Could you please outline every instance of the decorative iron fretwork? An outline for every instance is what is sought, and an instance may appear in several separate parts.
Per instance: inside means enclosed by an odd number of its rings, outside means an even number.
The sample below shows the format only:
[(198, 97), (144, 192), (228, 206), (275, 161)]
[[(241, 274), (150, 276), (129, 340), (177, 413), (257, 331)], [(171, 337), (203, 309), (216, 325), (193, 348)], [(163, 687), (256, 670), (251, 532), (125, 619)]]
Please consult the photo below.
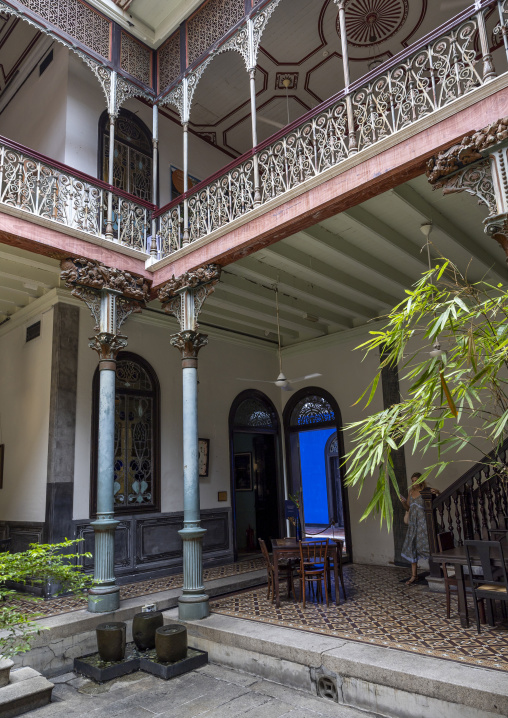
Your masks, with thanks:
[(190, 330), (186, 330), (170, 336), (171, 345), (178, 349), (181, 353), (182, 361), (189, 360), (196, 361), (201, 348), (207, 345), (208, 341), (207, 335)]
[[(479, 52), (475, 42), (482, 34), (483, 15), (474, 7), (470, 17), (447, 26), (446, 31), (414, 50), (408, 49), (397, 63), (378, 72), (352, 92), (298, 125), (257, 154), (260, 179), (260, 196), (256, 205), (265, 204), (348, 159), (355, 152), (360, 152), (425, 118), (490, 81), (494, 69), (486, 53)], [(198, 190), (190, 191), (187, 198), (188, 218), (185, 241), (193, 242), (235, 221), (254, 208), (254, 161), (248, 158)], [(184, 201), (160, 215), (161, 256), (167, 256), (183, 247)], [(267, 19), (277, 6), (280, 0), (274, 0), (248, 21), (252, 35), (249, 46), (251, 52), (256, 52)], [(173, 102), (183, 118), (192, 100), (192, 87), (182, 81), (168, 96), (167, 101)], [(497, 142), (506, 130), (502, 120), (500, 128), (491, 131)], [(195, 88), (199, 76), (192, 73), (187, 80)], [(211, 61), (210, 55), (195, 72), (202, 74), (207, 62)], [(488, 132), (481, 149), (473, 148), (474, 153), (486, 149)], [(461, 161), (465, 162), (469, 148), (464, 149)], [(351, 122), (348, 123), (348, 104), (351, 108)]]
[(163, 90), (178, 78), (181, 73), (180, 52), (180, 32), (176, 31), (158, 50), (158, 81), (159, 93)]
[[(346, 28), (348, 44), (358, 47), (372, 46), (384, 42), (394, 35), (402, 26), (406, 22), (409, 10), (409, 0), (346, 0), (345, 7)], [(340, 36), (340, 29), (339, 18), (337, 18), (337, 31)]]
[(234, 421), (234, 427), (251, 427), (277, 429), (277, 422), (270, 407), (260, 399), (255, 397), (245, 399), (240, 404), (235, 412)]
[(147, 86), (151, 86), (151, 73), (152, 53), (150, 49), (122, 30), (121, 39), (120, 62), (120, 67), (134, 77), (142, 82)]
[(443, 194), (448, 194), (461, 192), (465, 191), (469, 194), (474, 195), (478, 198), (478, 203), (486, 205), (489, 211), (489, 215), (496, 215), (497, 205), (489, 159), (482, 159), (471, 166), (467, 167), (463, 170), (459, 171), (448, 177), (444, 177), (434, 184), (433, 189), (443, 188)]
[(191, 64), (207, 51), (206, 50), (221, 38), (237, 23), (244, 17), (245, 9), (244, 0), (209, 0), (186, 22), (187, 34), (187, 65)]
[[(67, 173), (5, 144), (0, 144), (0, 202), (67, 227), (104, 238), (107, 197), (107, 193), (104, 189), (85, 180)], [(132, 200), (113, 194), (113, 206), (115, 221), (113, 231), (114, 239), (126, 246), (145, 252), (147, 232), (151, 217), (151, 210)]]
[(296, 405), (291, 414), (290, 426), (297, 426), (333, 422), (336, 418), (333, 410), (329, 403), (323, 397), (316, 395), (308, 395), (299, 401)]
[(334, 456), (338, 455), (338, 438), (337, 433), (335, 433), (328, 447), (328, 452), (329, 456)]
[(155, 441), (154, 436), (157, 394), (151, 378), (143, 366), (131, 359), (124, 359), (120, 357), (117, 362), (116, 375), (115, 418), (115, 449), (114, 482), (115, 511), (127, 511), (137, 507), (145, 509), (154, 507), (154, 463)]
[(143, 278), (117, 268), (111, 268), (96, 260), (69, 258), (61, 261), (61, 278), (65, 283), (65, 287), (73, 287), (77, 285), (99, 291), (105, 289), (117, 291), (125, 297), (143, 303), (147, 300), (150, 286), (147, 280)]
[(111, 56), (110, 49), (110, 39), (112, 22), (88, 5), (78, 0), (17, 0), (23, 5), (41, 18), (92, 50), (98, 55), (109, 60)]

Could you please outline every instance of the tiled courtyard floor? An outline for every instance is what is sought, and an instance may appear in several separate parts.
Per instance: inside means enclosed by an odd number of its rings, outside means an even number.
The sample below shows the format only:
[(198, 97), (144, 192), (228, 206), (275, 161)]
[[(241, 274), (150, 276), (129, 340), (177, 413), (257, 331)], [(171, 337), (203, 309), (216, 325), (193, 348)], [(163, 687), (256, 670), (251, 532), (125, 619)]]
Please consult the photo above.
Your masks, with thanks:
[(201, 669), (169, 681), (164, 681), (140, 672), (100, 685), (70, 673), (51, 680), (56, 684), (53, 693), (53, 702), (46, 707), (24, 714), (26, 718), (195, 718), (199, 716), (206, 718), (316, 718), (328, 716), (339, 718), (373, 718), (372, 714), (339, 705), (335, 703), (240, 672), (213, 665), (207, 665)]
[(404, 581), (409, 575), (406, 569), (356, 564), (344, 566), (347, 601), (341, 600), (340, 605), (311, 602), (303, 609), (302, 604), (285, 598), (285, 585), (281, 590), (282, 601), (279, 610), (266, 597), (266, 586), (252, 589), (211, 600), (212, 612), (265, 623), (327, 635), (503, 671), (508, 671), (508, 626), (498, 624), (494, 627), (482, 626), (481, 636), (477, 634), (474, 618), (474, 608), (470, 607), (470, 629), (462, 629), (456, 610), (457, 598), (452, 596), (452, 612), (450, 620), (446, 618), (445, 595), (431, 592), (425, 582), (408, 587)]

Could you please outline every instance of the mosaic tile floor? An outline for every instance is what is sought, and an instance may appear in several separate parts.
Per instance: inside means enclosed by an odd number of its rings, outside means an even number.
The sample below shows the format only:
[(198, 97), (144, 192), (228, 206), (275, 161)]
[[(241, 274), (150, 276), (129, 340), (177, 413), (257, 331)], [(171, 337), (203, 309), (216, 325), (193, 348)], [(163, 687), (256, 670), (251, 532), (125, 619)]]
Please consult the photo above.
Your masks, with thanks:
[[(28, 614), (37, 614), (42, 617), (48, 617), (79, 610), (85, 607), (87, 603), (86, 598), (76, 598), (72, 596), (57, 597), (46, 601), (38, 601), (26, 600), (21, 593), (16, 601), (19, 606), (24, 608)], [(180, 588), (183, 584), (183, 574), (175, 574), (151, 580), (131, 583), (120, 586), (120, 599), (124, 600), (176, 588)], [(203, 575), (206, 582), (256, 571), (265, 567), (264, 559), (255, 557), (243, 561), (204, 569)]]
[[(338, 606), (308, 602), (305, 611), (300, 603), (285, 599), (285, 585), (281, 592), (281, 605), (278, 610), (266, 597), (266, 587), (252, 589), (213, 600), (210, 605), (213, 612), (352, 640), (504, 671), (508, 671), (508, 628), (499, 624), (494, 627), (482, 626), (482, 633), (478, 636), (475, 625), (468, 629), (461, 628), (456, 609), (456, 598), (452, 596), (452, 612), (450, 621), (446, 619), (445, 594), (431, 593), (426, 584), (407, 586), (401, 580), (408, 577), (407, 570), (388, 567), (349, 565), (344, 568), (347, 600)], [(469, 615), (474, 616), (472, 607)]]

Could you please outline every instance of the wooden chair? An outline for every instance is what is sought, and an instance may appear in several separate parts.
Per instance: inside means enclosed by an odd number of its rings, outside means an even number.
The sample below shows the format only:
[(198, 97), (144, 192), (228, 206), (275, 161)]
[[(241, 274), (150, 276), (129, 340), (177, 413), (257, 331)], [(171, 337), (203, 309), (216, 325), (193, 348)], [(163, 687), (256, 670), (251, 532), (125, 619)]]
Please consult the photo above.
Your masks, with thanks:
[(325, 591), (326, 605), (329, 606), (328, 585), (328, 539), (322, 540), (302, 541), (299, 543), (300, 549), (300, 568), (301, 590), (301, 600), (305, 609), (306, 601), (306, 584), (311, 582), (316, 583), (318, 596), (322, 596), (321, 585), (323, 582)]
[[(442, 567), (446, 597), (446, 614), (448, 619), (450, 619), (451, 595), (452, 592), (457, 593), (458, 589), (458, 580), (455, 576), (454, 569), (444, 563), (440, 566)], [(443, 532), (437, 535), (438, 545), (440, 552), (454, 548), (455, 545), (453, 532)], [(484, 602), (482, 600), (479, 607), (482, 624), (486, 623)], [(466, 593), (472, 594), (471, 584), (465, 577)], [(467, 613), (467, 604), (466, 606), (466, 615)]]
[[(337, 552), (338, 562), (337, 569), (339, 581), (342, 587), (344, 600), (347, 600), (344, 582), (343, 571), (343, 563), (342, 559), (343, 555), (343, 541), (338, 539), (332, 539), (337, 545)], [(331, 554), (328, 557), (328, 590), (331, 595), (331, 575), (334, 568), (334, 564)], [(340, 603), (340, 591), (339, 586), (335, 586), (336, 595), (338, 599), (338, 603)]]
[(285, 560), (276, 567), (274, 565), (267, 549), (265, 541), (262, 539), (258, 539), (267, 570), (268, 587), (267, 592), (267, 601), (272, 593), (272, 603), (274, 600), (274, 571), (280, 568), (285, 570), (286, 575), (281, 578), (287, 580), (288, 592), (288, 598), (289, 598), (291, 590), (293, 591), (293, 596), (295, 595), (293, 579), (293, 567), (291, 562)]
[[(506, 569), (505, 556), (503, 549), (503, 542), (497, 541), (466, 540), (464, 543), (473, 595), (478, 635), (481, 631), (479, 609), (479, 601), (483, 599), (487, 600), (489, 623), (493, 623), (492, 601), (499, 600), (504, 604), (508, 603), (508, 578)], [(472, 571), (471, 554), (474, 552), (478, 554), (482, 568), (483, 576), (475, 576)], [(494, 558), (500, 559), (501, 566), (494, 566)]]

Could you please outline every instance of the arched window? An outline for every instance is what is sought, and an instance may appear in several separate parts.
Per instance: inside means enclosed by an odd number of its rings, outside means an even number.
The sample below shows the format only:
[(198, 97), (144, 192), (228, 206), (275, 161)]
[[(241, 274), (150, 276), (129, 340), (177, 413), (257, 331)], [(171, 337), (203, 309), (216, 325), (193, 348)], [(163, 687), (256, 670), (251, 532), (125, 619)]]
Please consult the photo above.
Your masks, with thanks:
[(291, 413), (290, 424), (293, 427), (299, 427), (303, 425), (316, 424), (326, 425), (330, 423), (334, 424), (336, 419), (335, 412), (328, 400), (324, 397), (316, 394), (308, 394), (299, 400)]
[[(136, 512), (159, 511), (160, 497), (159, 440), (159, 384), (155, 373), (150, 365), (140, 357), (129, 352), (121, 352), (118, 357), (116, 373), (115, 414), (115, 438), (114, 501), (115, 513), (131, 514)], [(99, 370), (95, 372), (93, 387), (92, 448), (92, 515), (96, 510), (99, 380)]]
[(267, 429), (277, 430), (278, 426), (278, 421), (274, 410), (272, 406), (265, 397), (261, 397), (250, 393), (246, 398), (241, 399), (235, 410), (233, 420), (233, 425), (234, 429), (262, 428)]
[[(150, 130), (134, 113), (121, 109), (115, 124), (115, 143), (113, 177), (113, 185), (143, 200), (152, 201), (152, 138)], [(108, 113), (104, 111), (99, 121), (99, 176), (107, 183), (109, 174), (109, 118)]]

